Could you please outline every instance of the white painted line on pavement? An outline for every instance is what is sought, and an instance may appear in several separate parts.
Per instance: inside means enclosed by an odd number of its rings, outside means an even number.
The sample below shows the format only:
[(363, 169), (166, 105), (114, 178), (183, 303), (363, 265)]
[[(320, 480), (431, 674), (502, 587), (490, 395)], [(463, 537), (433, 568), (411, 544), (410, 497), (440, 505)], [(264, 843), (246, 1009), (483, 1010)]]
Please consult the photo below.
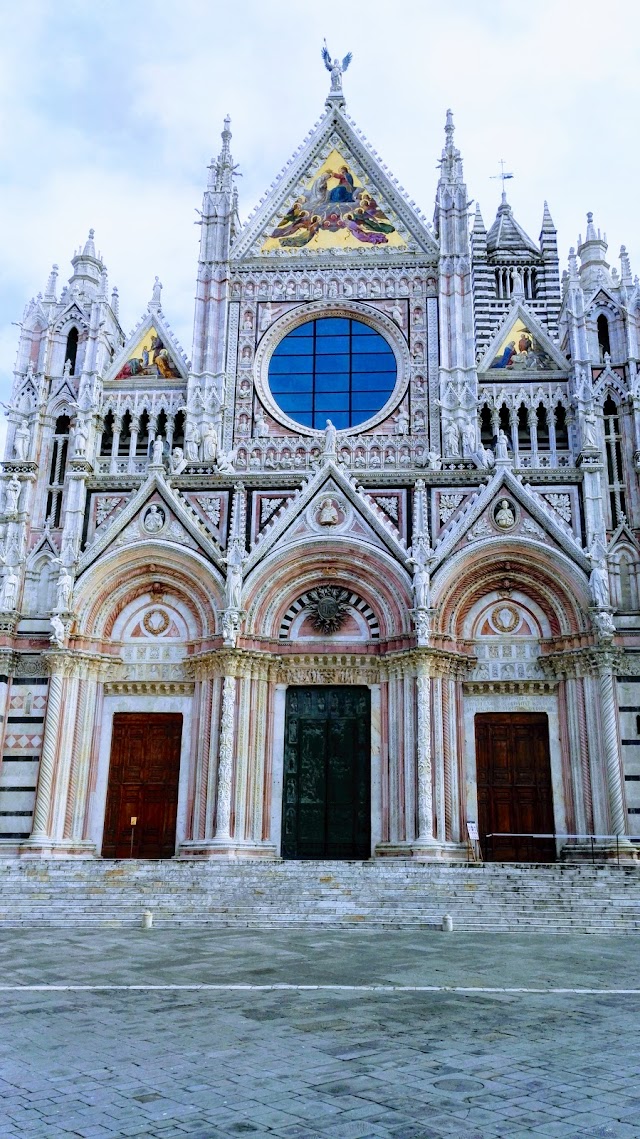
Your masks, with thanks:
[(618, 988), (519, 987), (399, 985), (369, 984), (356, 985), (336, 984), (306, 984), (272, 983), (268, 984), (234, 983), (140, 984), (62, 984), (0, 985), (0, 992), (132, 992), (136, 991), (235, 992), (308, 991), (370, 993), (448, 993), (461, 994), (588, 995), (619, 995), (640, 996), (640, 989)]

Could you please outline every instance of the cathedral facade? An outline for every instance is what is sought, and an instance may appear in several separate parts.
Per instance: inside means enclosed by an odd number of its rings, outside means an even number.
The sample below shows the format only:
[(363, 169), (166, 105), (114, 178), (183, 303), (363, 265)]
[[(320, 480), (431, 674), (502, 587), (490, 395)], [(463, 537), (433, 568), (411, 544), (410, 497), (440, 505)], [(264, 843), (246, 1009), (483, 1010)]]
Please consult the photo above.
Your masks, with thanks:
[(517, 223), (505, 194), (488, 231), (478, 207), (473, 221), (451, 114), (447, 115), (433, 222), (423, 217), (347, 114), (337, 62), (323, 115), (246, 223), (240, 224), (228, 120), (202, 202), (191, 361), (174, 338), (156, 277), (146, 314), (127, 338), (92, 235), (72, 259), (73, 275), (58, 294), (57, 269), (23, 314), (2, 475), (0, 633), (0, 854), (6, 857), (353, 858), (467, 859), (472, 853), (504, 860), (548, 860), (621, 850), (634, 858), (634, 816), (640, 813), (640, 403), (640, 289), (623, 246), (618, 272), (591, 217), (561, 277), (554, 224), (545, 203), (538, 242)]

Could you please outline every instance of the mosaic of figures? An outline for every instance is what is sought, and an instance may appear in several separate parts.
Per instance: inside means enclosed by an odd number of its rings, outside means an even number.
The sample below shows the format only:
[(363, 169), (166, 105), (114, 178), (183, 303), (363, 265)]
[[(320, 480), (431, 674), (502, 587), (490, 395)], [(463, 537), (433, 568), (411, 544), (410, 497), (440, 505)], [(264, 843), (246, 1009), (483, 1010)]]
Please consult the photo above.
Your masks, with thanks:
[(153, 326), (143, 336), (132, 352), (130, 357), (117, 374), (116, 379), (120, 379), (140, 377), (156, 377), (166, 379), (180, 378), (180, 374), (164, 342)]
[(490, 365), (490, 369), (505, 370), (512, 372), (518, 372), (522, 370), (532, 371), (557, 370), (557, 365), (543, 348), (520, 318), (511, 327), (498, 348)]
[(279, 220), (262, 245), (262, 253), (277, 249), (290, 250), (305, 247), (321, 250), (339, 247), (354, 249), (364, 245), (406, 248), (406, 241), (401, 236), (385, 210), (380, 205), (372, 188), (364, 185), (344, 156), (334, 149)]

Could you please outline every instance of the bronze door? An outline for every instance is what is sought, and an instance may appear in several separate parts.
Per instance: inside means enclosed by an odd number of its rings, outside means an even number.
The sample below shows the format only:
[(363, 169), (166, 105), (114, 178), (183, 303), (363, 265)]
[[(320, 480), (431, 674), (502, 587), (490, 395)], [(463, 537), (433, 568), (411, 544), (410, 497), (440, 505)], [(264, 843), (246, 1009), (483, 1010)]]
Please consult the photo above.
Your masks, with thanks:
[(108, 789), (102, 855), (111, 858), (141, 858), (158, 859), (172, 857), (175, 852), (177, 807), (182, 725), (182, 714), (164, 714), (116, 713), (114, 717)]
[(289, 859), (361, 859), (370, 857), (370, 690), (365, 687), (290, 687), (287, 692), (285, 732), (282, 843), (282, 857)]
[[(553, 799), (550, 766), (548, 720), (546, 714), (532, 713), (491, 713), (475, 715), (475, 726), (479, 832), (484, 857), (489, 860), (504, 861), (555, 861), (556, 851), (554, 839), (538, 839), (516, 836), (554, 833)], [(503, 834), (508, 837), (486, 839), (486, 835)]]

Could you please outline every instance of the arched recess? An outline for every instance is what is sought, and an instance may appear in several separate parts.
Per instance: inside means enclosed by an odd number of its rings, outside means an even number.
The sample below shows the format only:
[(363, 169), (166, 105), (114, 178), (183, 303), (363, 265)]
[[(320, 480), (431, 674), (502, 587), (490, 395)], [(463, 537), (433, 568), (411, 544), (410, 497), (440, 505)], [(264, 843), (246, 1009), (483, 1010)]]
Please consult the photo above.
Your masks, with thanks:
[(611, 594), (611, 602), (617, 610), (623, 613), (637, 611), (640, 606), (640, 566), (637, 549), (632, 546), (630, 542), (619, 542), (609, 556), (609, 563)]
[(178, 550), (168, 543), (145, 542), (132, 548), (117, 550), (103, 557), (80, 576), (73, 602), (78, 615), (77, 634), (93, 642), (106, 642), (117, 638), (120, 627), (118, 620), (122, 612), (137, 599), (146, 595), (173, 598), (183, 616), (189, 639), (195, 640), (215, 636), (218, 627), (217, 614), (223, 607), (224, 585), (221, 573), (200, 555), (184, 548)]
[(245, 596), (246, 621), (245, 634), (278, 639), (282, 623), (289, 608), (302, 594), (319, 585), (335, 585), (358, 595), (371, 609), (378, 621), (380, 642), (411, 636), (410, 610), (412, 606), (411, 577), (386, 551), (355, 546), (349, 541), (335, 538), (329, 546), (325, 538), (315, 538), (269, 554), (248, 577)]
[(500, 594), (517, 589), (541, 610), (548, 623), (548, 635), (552, 637), (571, 635), (588, 629), (585, 613), (590, 604), (587, 576), (563, 553), (527, 540), (515, 546), (508, 542), (481, 542), (471, 550), (461, 550), (435, 573), (432, 582), (432, 604), (437, 612), (437, 632), (451, 639), (464, 639), (469, 636), (468, 617), (475, 603), (494, 592)]

